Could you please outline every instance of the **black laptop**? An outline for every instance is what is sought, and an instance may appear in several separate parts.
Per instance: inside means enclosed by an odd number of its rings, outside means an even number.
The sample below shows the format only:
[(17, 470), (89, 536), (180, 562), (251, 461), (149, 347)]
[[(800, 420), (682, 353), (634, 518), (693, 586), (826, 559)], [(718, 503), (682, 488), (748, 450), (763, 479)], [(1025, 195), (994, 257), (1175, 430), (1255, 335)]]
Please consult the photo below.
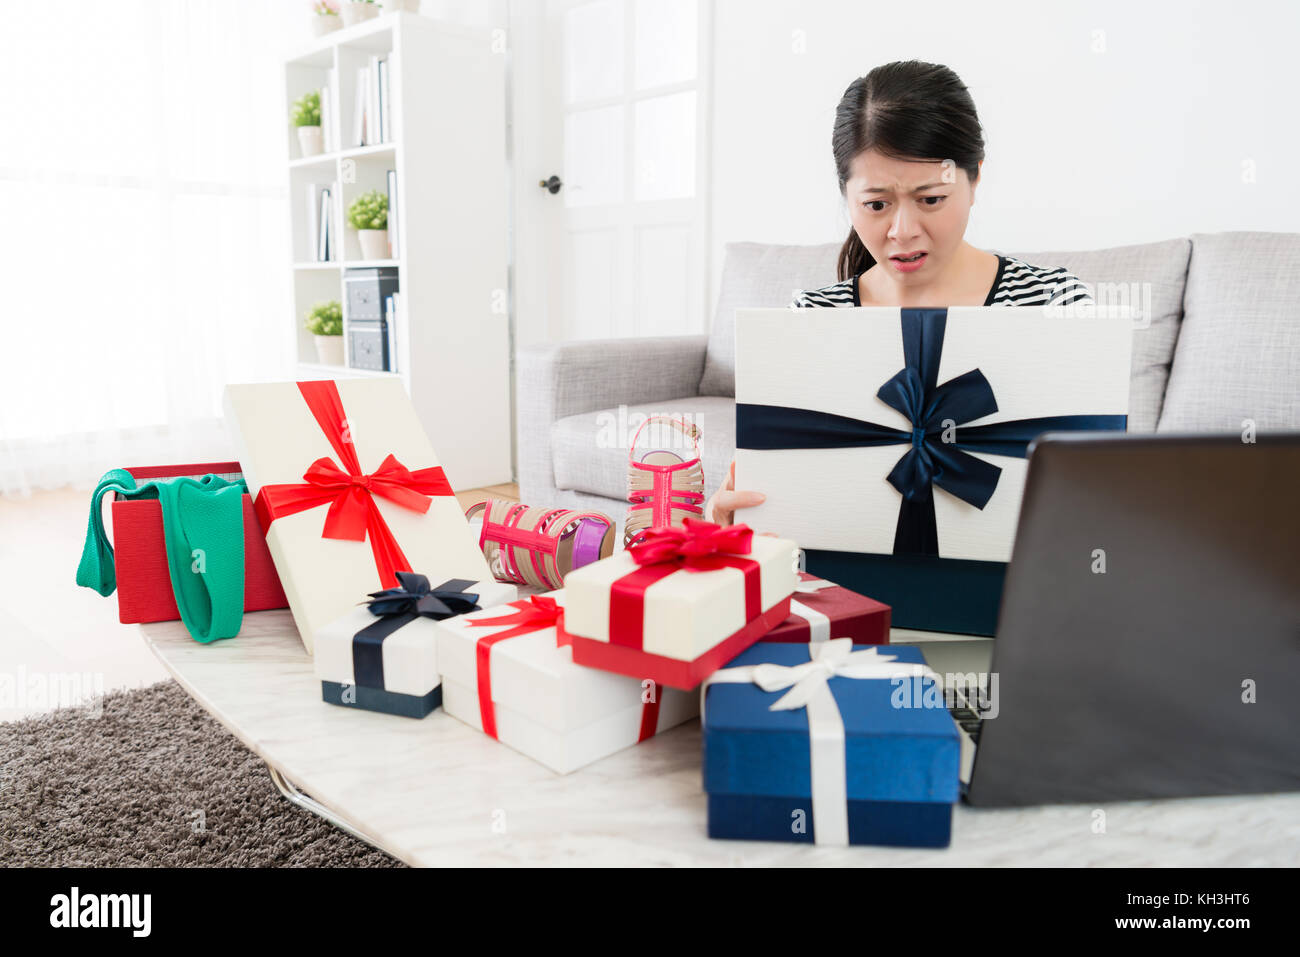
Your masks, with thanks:
[(1250, 443), (1235, 435), (1135, 435), (1059, 433), (1041, 436), (1031, 448), (1025, 491), (992, 653), (997, 695), (956, 701), (954, 713), (963, 734), (963, 789), (971, 805), (1001, 806), (1300, 790), (1300, 433), (1265, 435)]

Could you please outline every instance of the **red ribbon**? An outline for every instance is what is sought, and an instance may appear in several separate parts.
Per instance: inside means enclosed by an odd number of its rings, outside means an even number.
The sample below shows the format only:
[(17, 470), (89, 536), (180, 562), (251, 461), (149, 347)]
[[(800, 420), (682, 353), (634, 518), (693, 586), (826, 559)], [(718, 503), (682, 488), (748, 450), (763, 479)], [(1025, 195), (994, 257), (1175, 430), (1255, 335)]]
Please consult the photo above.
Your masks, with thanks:
[(746, 623), (761, 615), (761, 565), (747, 556), (751, 550), (753, 531), (746, 525), (723, 526), (689, 517), (684, 519), (684, 525), (649, 529), (641, 542), (626, 550), (640, 568), (615, 580), (611, 587), (609, 643), (640, 650), (644, 642), (644, 596), (649, 586), (681, 569), (693, 572), (713, 571), (730, 566), (743, 571)]
[(516, 609), (515, 613), (487, 618), (463, 619), (466, 626), (493, 626), (514, 625), (500, 632), (479, 638), (476, 643), (477, 687), (483, 731), (494, 739), (498, 737), (491, 691), (490, 659), (492, 646), (501, 641), (550, 627), (557, 627), (557, 645), (568, 643), (560, 639), (562, 632), (563, 608), (552, 598), (545, 596), (532, 596), (528, 599), (509, 602), (509, 606)]
[(334, 380), (297, 382), (301, 394), (343, 467), (326, 456), (313, 461), (304, 474), (304, 484), (281, 484), (262, 486), (254, 503), (261, 527), (266, 533), (275, 519), (328, 504), (322, 538), (365, 542), (368, 536), (383, 588), (398, 587), (396, 572), (413, 570), (374, 501), (377, 495), (415, 512), (426, 513), (433, 497), (453, 494), (441, 467), (432, 467), (411, 471), (389, 453), (373, 473), (363, 474), (350, 435), (341, 399)]

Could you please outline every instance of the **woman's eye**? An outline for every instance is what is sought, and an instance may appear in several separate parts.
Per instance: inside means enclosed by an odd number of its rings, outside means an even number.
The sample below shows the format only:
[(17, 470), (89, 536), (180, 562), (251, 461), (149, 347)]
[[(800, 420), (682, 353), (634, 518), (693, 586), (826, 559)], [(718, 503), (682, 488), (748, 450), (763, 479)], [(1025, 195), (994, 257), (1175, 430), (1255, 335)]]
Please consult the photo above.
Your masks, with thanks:
[[(873, 212), (879, 212), (883, 209), (884, 201), (868, 201), (862, 204), (872, 209)], [(881, 208), (873, 208), (878, 206)]]
[[(927, 196), (922, 198), (925, 205), (932, 206), (940, 205), (942, 200), (946, 199), (946, 196)], [(935, 202), (928, 202), (931, 200), (935, 200)]]

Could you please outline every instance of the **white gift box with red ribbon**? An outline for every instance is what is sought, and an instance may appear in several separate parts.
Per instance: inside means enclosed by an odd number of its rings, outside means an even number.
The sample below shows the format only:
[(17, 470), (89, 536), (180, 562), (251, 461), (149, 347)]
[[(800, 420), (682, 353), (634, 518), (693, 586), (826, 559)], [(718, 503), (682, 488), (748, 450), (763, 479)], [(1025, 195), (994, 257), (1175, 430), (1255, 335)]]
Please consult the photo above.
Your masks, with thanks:
[(225, 394), (226, 421), (271, 554), (303, 642), (311, 653), (316, 632), (350, 611), (362, 595), (396, 585), (395, 570), (416, 571), (436, 582), (452, 579), (489, 580), (493, 577), (446, 479), (406, 390), (398, 379), (350, 379), (228, 385)]
[(756, 535), (746, 525), (721, 526), (688, 518), (681, 527), (652, 529), (638, 545), (576, 570), (566, 577), (567, 606), (564, 627), (572, 637), (576, 662), (633, 676), (647, 677), (687, 691), (789, 617), (789, 599), (796, 586), (797, 546), (792, 540)]
[(443, 709), (449, 714), (563, 775), (698, 716), (699, 696), (642, 680), (578, 666), (556, 625), (568, 601), (564, 589), (437, 622)]

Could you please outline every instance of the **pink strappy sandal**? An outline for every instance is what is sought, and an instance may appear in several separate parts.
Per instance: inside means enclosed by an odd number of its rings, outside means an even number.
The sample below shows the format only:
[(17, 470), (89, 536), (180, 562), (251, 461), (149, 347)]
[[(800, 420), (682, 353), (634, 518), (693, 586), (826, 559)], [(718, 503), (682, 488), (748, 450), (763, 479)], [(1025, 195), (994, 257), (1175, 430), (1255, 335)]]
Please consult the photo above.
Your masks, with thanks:
[[(700, 431), (696, 425), (666, 416), (649, 416), (634, 435), (629, 453), (628, 499), (630, 503), (625, 522), (624, 543), (626, 548), (639, 540), (648, 529), (680, 524), (688, 516), (698, 518), (703, 515), (704, 491), (704, 478), (698, 443)], [(637, 441), (646, 425), (655, 421), (668, 422), (691, 441), (695, 455), (687, 461), (673, 451), (661, 449), (645, 452), (638, 460), (636, 452)]]
[(490, 499), (470, 507), (465, 514), (468, 521), (483, 511), (479, 543), (496, 580), (551, 590), (562, 588), (564, 578), (570, 571), (612, 554), (615, 524), (610, 517), (598, 512), (582, 512), (561, 508), (542, 509), (504, 500)]

